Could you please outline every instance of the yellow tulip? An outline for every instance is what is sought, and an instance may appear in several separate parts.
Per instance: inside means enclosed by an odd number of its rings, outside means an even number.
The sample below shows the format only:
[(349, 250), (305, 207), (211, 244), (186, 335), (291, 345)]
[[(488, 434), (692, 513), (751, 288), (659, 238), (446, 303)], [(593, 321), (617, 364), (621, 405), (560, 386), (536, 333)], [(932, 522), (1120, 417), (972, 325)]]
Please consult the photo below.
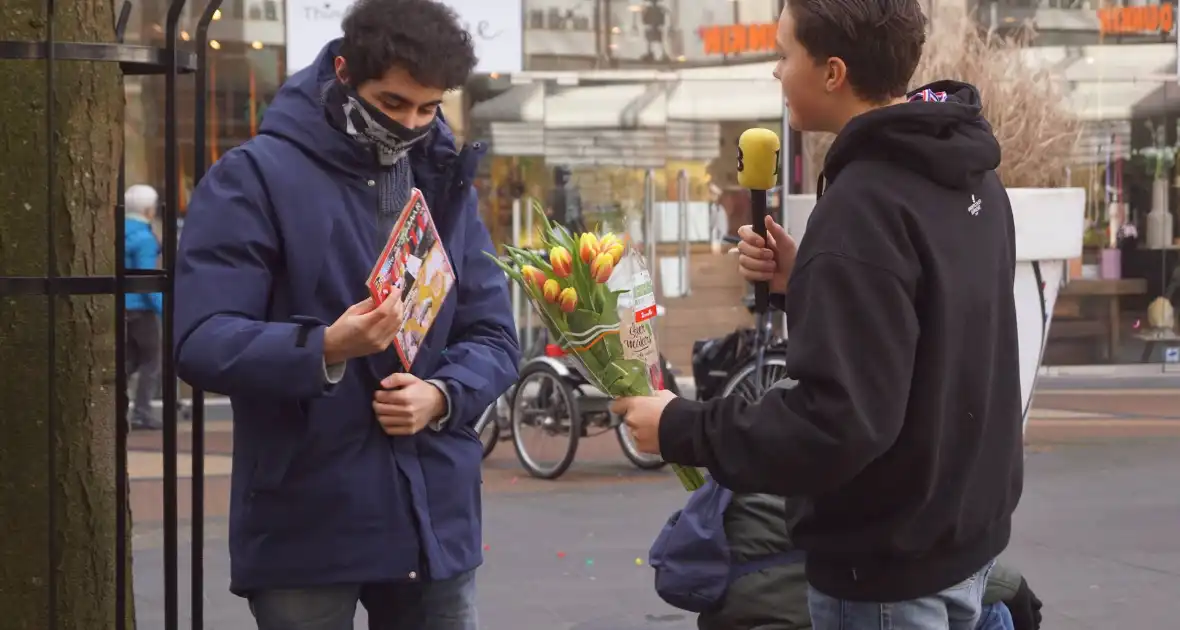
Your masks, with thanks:
[(611, 254), (607, 252), (603, 252), (596, 256), (591, 264), (590, 271), (591, 275), (596, 282), (601, 283), (606, 283), (609, 279), (613, 271), (614, 264), (614, 260)]
[(536, 267), (529, 265), (523, 265), (520, 270), (522, 276), (526, 281), (534, 286), (537, 290), (541, 290), (547, 280), (545, 273)]
[(575, 311), (577, 307), (577, 292), (572, 286), (561, 291), (558, 300), (559, 307), (566, 313), (571, 313)]
[(556, 275), (561, 278), (565, 278), (569, 276), (572, 270), (572, 257), (569, 251), (560, 245), (552, 248), (550, 252), (549, 261)]
[(579, 253), (580, 257), (585, 264), (590, 264), (598, 254), (600, 245), (596, 236), (592, 233), (584, 233), (580, 236), (579, 243)]
[(549, 279), (544, 282), (542, 292), (545, 300), (551, 303), (556, 303), (561, 292), (561, 288), (558, 282), (553, 279)]
[(600, 252), (610, 254), (613, 264), (617, 265), (624, 253), (624, 246), (622, 242), (617, 236), (612, 233), (608, 233), (602, 237), (599, 242), (600, 248)]

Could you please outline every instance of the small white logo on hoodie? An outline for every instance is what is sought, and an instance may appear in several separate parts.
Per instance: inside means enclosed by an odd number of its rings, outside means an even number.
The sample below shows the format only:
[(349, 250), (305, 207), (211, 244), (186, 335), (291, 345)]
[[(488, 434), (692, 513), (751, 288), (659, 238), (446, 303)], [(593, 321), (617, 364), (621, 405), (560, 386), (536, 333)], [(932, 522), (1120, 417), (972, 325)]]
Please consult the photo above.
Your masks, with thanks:
[(973, 195), (971, 195), (971, 203), (968, 208), (969, 214), (973, 216), (977, 216), (981, 209), (982, 204), (982, 200), (977, 198)]

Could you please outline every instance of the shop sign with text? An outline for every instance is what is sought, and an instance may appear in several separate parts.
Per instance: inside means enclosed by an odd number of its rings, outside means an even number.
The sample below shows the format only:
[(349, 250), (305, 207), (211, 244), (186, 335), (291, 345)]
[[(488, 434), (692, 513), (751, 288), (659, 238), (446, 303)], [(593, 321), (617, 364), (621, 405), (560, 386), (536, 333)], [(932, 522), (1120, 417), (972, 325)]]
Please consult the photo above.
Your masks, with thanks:
[[(479, 61), (476, 73), (505, 73), (520, 72), (523, 62), (521, 12), (521, 0), (442, 0), (451, 7), (472, 36)], [(333, 39), (342, 36), (341, 23), (344, 16), (355, 0), (288, 0), (286, 6), (286, 45), (288, 73), (293, 73), (311, 64), (323, 46)]]
[(776, 23), (764, 23), (760, 24), (705, 25), (698, 29), (698, 34), (702, 42), (705, 55), (770, 54), (775, 51), (775, 39), (777, 27)]
[(1175, 17), (1175, 7), (1169, 3), (1164, 4), (1143, 6), (1123, 6), (1109, 7), (1098, 9), (1099, 26), (1102, 34), (1136, 34), (1169, 33), (1173, 30)]

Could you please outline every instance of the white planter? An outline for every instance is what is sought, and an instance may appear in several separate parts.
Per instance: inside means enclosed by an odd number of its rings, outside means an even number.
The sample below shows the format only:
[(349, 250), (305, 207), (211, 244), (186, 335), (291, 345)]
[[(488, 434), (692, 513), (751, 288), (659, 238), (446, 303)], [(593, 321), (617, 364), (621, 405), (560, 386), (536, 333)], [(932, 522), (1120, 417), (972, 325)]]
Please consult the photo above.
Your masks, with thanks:
[[(1022, 399), (1025, 412), (1024, 422), (1027, 426), (1029, 405), (1048, 335), (1048, 329), (1058, 292), (1065, 278), (1067, 260), (1081, 257), (1084, 231), (1085, 191), (1080, 188), (1047, 189), (1017, 188), (1008, 190), (1013, 209), (1017, 263), (1013, 288), (1018, 322)], [(790, 195), (784, 225), (797, 242), (803, 238), (808, 220), (815, 203), (815, 195)], [(1037, 287), (1035, 267), (1039, 267), (1044, 287), (1044, 302)]]

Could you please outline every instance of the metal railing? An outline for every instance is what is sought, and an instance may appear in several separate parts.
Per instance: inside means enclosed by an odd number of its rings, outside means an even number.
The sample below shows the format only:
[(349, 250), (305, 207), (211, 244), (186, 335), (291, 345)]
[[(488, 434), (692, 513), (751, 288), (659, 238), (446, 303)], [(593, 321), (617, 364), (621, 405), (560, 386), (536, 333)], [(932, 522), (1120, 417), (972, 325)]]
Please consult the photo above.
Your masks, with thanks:
[[(47, 630), (59, 629), (59, 571), (62, 555), (58, 531), (60, 509), (54, 491), (60, 475), (56, 441), (62, 426), (58, 391), (57, 305), (60, 299), (75, 296), (112, 296), (115, 303), (115, 509), (115, 629), (124, 630), (127, 624), (129, 580), (127, 544), (129, 540), (127, 443), (128, 377), (126, 373), (125, 295), (157, 293), (163, 294), (161, 378), (163, 396), (164, 630), (179, 630), (177, 418), (178, 401), (175, 366), (172, 358), (174, 285), (179, 199), (177, 82), (179, 75), (197, 71), (194, 181), (205, 171), (204, 132), (207, 97), (204, 54), (208, 46), (208, 27), (223, 0), (208, 0), (197, 26), (196, 55), (178, 49), (179, 23), (187, 0), (171, 0), (167, 9), (164, 48), (122, 43), (132, 4), (124, 0), (115, 23), (116, 41), (109, 43), (59, 42), (55, 26), (58, 8), (53, 0), (45, 1), (45, 39), (40, 41), (0, 41), (0, 62), (43, 61), (45, 68), (45, 119), (48, 203), (45, 210), (46, 268), (44, 277), (0, 276), (0, 296), (39, 295), (46, 297), (48, 388), (46, 435), (48, 446), (48, 541)], [(165, 75), (165, 110), (164, 133), (165, 195), (161, 205), (163, 269), (153, 270), (128, 270), (125, 265), (125, 160), (121, 160), (117, 177), (118, 190), (115, 209), (114, 275), (64, 276), (59, 273), (57, 242), (59, 211), (53, 206), (58, 194), (57, 157), (52, 139), (58, 136), (56, 72), (58, 62), (118, 63), (124, 75)], [(203, 627), (204, 408), (201, 392), (193, 392), (191, 626), (195, 630)]]

